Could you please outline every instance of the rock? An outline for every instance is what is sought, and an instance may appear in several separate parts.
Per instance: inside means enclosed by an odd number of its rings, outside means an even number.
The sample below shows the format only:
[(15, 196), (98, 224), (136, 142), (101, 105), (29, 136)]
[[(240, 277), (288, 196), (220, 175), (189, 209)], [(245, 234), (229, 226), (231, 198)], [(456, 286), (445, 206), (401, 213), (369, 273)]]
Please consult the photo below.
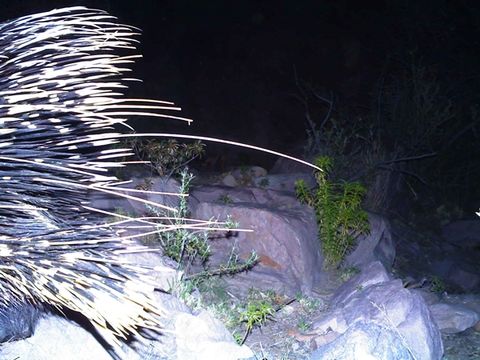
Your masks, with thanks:
[(238, 203), (252, 203), (258, 205), (263, 205), (267, 207), (294, 208), (301, 206), (298, 200), (290, 193), (266, 189), (251, 187), (233, 188), (224, 186), (212, 185), (204, 185), (193, 188), (189, 198), (189, 204), (193, 214), (198, 203), (216, 203), (230, 205), (234, 205)]
[(206, 311), (203, 311), (197, 316), (186, 314), (179, 314), (175, 320), (176, 345), (177, 349), (177, 360), (209, 360), (214, 359), (233, 360), (253, 358), (254, 354), (246, 345), (239, 346), (225, 327), (220, 321), (214, 318)]
[(222, 184), (226, 186), (233, 187), (238, 186), (238, 184), (235, 178), (232, 174), (227, 174), (222, 180)]
[(477, 219), (456, 221), (448, 224), (442, 228), (442, 235), (449, 243), (453, 244), (462, 248), (475, 248), (480, 246), (480, 222), (478, 218)]
[(439, 294), (428, 290), (417, 288), (416, 288), (409, 290), (413, 293), (420, 295), (428, 306), (439, 302), (440, 298)]
[(373, 323), (357, 322), (342, 335), (332, 342), (318, 349), (312, 353), (310, 360), (413, 360), (417, 358), (414, 358), (409, 350), (404, 344), (398, 333), (389, 328)]
[[(37, 325), (34, 335), (28, 339), (4, 343), (0, 351), (0, 358), (5, 359), (53, 360), (88, 360), (92, 359), (101, 360), (112, 360), (111, 356), (100, 343), (96, 340), (94, 336), (86, 330), (73, 322), (65, 319), (61, 317), (52, 315), (42, 318)], [(132, 356), (128, 359), (136, 360), (141, 358)]]
[(462, 305), (458, 305), (442, 303), (438, 303), (430, 306), (430, 311), (440, 330), (445, 333), (456, 333), (461, 332), (476, 325), (479, 320), (480, 322), (480, 315), (476, 312)]
[(254, 185), (257, 180), (266, 176), (267, 172), (264, 168), (257, 166), (250, 166), (248, 167), (235, 169), (226, 174), (221, 181), (223, 185), (234, 187), (237, 186), (250, 186)]
[(330, 302), (331, 306), (340, 306), (346, 302), (354, 295), (358, 293), (359, 289), (364, 289), (371, 285), (383, 283), (391, 280), (391, 276), (387, 272), (381, 261), (374, 261), (363, 268), (361, 273), (351, 278), (337, 289)]
[(127, 197), (122, 197), (103, 192), (97, 191), (91, 193), (89, 206), (98, 209), (113, 212), (118, 212), (122, 214), (146, 214), (149, 210), (148, 205), (142, 202), (128, 198), (129, 196), (133, 196), (156, 203), (172, 207), (178, 206), (179, 200), (178, 195), (180, 184), (177, 180), (170, 178), (153, 177), (151, 178), (132, 178), (129, 183), (122, 185), (122, 188), (136, 190), (145, 190), (145, 193), (124, 191)]
[[(246, 346), (239, 346), (222, 323), (203, 310), (199, 315), (192, 315), (187, 307), (172, 295), (159, 293), (157, 298), (158, 304), (168, 314), (163, 325), (166, 331), (155, 339), (135, 340), (128, 344), (123, 344), (121, 348), (123, 358), (131, 360), (152, 359), (202, 360), (219, 359), (232, 360), (253, 358), (253, 352)], [(41, 318), (33, 336), (27, 339), (2, 344), (0, 355), (2, 359), (57, 360), (67, 359), (72, 360), (111, 360), (112, 356), (108, 353), (95, 336), (86, 328), (82, 327), (70, 320), (51, 314)]]
[(447, 294), (443, 296), (442, 301), (449, 304), (458, 304), (470, 309), (480, 314), (480, 294)]
[(258, 187), (267, 188), (272, 190), (283, 191), (287, 191), (291, 193), (295, 194), (295, 185), (296, 181), (300, 180), (304, 180), (307, 186), (311, 188), (315, 187), (317, 184), (314, 177), (313, 173), (290, 173), (286, 174), (272, 174), (257, 178), (254, 181), (254, 185)]
[(178, 267), (176, 262), (162, 255), (160, 250), (151, 249), (151, 251), (136, 252), (132, 253), (122, 254), (121, 257), (130, 263), (138, 266), (145, 267), (145, 271), (144, 274), (152, 278), (157, 289), (161, 289), (167, 292), (175, 283), (179, 282), (183, 275), (183, 271), (175, 269)]
[[(428, 308), (421, 296), (413, 293), (403, 287), (401, 280), (393, 280), (382, 282), (376, 279), (373, 283), (362, 288), (361, 284), (368, 284), (368, 279), (360, 282), (357, 277), (362, 277), (362, 273), (347, 282), (345, 287), (338, 292), (332, 302), (334, 308), (328, 315), (313, 321), (312, 331), (322, 334), (330, 330), (342, 334), (358, 322), (373, 323), (392, 330), (399, 335), (404, 345), (416, 359), (441, 359), (443, 354), (443, 347), (440, 332), (432, 317)], [(375, 275), (375, 267), (380, 268), (378, 263), (370, 265), (370, 273)], [(353, 286), (356, 282), (360, 284), (353, 294)]]
[[(316, 281), (322, 267), (323, 259), (317, 236), (317, 225), (313, 211), (308, 207), (300, 204), (294, 197), (278, 192), (256, 188), (241, 189), (225, 192), (225, 188), (211, 187), (206, 188), (202, 187), (192, 194), (201, 202), (192, 212), (192, 216), (199, 219), (217, 218), (223, 221), (229, 215), (243, 229), (250, 229), (254, 232), (237, 232), (237, 236), (217, 240), (211, 243), (212, 255), (210, 262), (214, 265), (226, 262), (233, 246), (244, 260), (253, 249), (259, 257), (260, 261), (248, 274), (241, 273), (232, 278), (224, 278), (236, 291), (239, 286), (254, 286), (261, 290), (275, 290), (292, 296), (301, 291), (308, 294)], [(218, 203), (219, 194), (225, 194), (232, 203)], [(207, 201), (213, 198), (214, 202)]]
[(239, 168), (232, 171), (232, 175), (236, 178), (247, 178), (251, 179), (261, 177), (263, 177), (267, 175), (267, 171), (263, 168), (259, 166), (250, 166), (243, 168)]
[(360, 268), (376, 260), (380, 260), (389, 271), (393, 264), (395, 257), (395, 245), (392, 236), (390, 223), (384, 218), (377, 214), (369, 213), (370, 233), (367, 235), (362, 235), (357, 238), (357, 243), (353, 250), (345, 259), (345, 266), (352, 266)]

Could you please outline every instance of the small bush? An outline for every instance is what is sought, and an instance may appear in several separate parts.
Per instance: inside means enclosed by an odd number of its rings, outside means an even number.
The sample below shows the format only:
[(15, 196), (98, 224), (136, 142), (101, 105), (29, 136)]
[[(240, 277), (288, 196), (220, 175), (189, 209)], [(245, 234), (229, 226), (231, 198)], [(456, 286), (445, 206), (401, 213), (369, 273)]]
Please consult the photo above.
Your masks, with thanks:
[(368, 218), (367, 214), (361, 207), (361, 203), (366, 190), (361, 184), (357, 183), (340, 182), (336, 183), (329, 180), (328, 175), (334, 165), (330, 157), (318, 157), (314, 163), (324, 171), (315, 171), (315, 177), (318, 185), (316, 189), (310, 190), (304, 181), (300, 180), (296, 182), (296, 193), (299, 200), (314, 208), (319, 228), (319, 234), (327, 265), (337, 266), (343, 259), (345, 255), (354, 243), (355, 238), (360, 234), (369, 232)]
[[(252, 252), (247, 260), (241, 261), (238, 256), (234, 247), (225, 263), (214, 269), (207, 268), (207, 263), (211, 253), (210, 245), (209, 245), (212, 228), (224, 232), (237, 227), (237, 224), (230, 219), (225, 222), (219, 223), (212, 220), (205, 225), (209, 230), (196, 226), (192, 228), (192, 224), (189, 218), (190, 214), (186, 196), (180, 196), (179, 204), (175, 212), (170, 213), (158, 210), (157, 208), (149, 207), (150, 211), (156, 216), (168, 219), (169, 224), (161, 224), (158, 229), (158, 241), (163, 250), (165, 255), (176, 261), (185, 272), (184, 280), (195, 281), (198, 285), (198, 282), (213, 276), (230, 275), (250, 269), (255, 265), (258, 259), (256, 254)], [(188, 169), (184, 169), (180, 174), (180, 184), (179, 195), (188, 195), (193, 175), (188, 173)], [(196, 273), (191, 273), (192, 265), (201, 265), (202, 270)], [(170, 225), (176, 230), (170, 231), (164, 231), (166, 225)]]
[(191, 143), (179, 143), (176, 139), (160, 140), (147, 140), (133, 139), (129, 145), (134, 151), (137, 157), (142, 161), (146, 161), (153, 171), (160, 176), (170, 176), (179, 174), (189, 163), (195, 159), (203, 156), (205, 152), (205, 144), (199, 141)]

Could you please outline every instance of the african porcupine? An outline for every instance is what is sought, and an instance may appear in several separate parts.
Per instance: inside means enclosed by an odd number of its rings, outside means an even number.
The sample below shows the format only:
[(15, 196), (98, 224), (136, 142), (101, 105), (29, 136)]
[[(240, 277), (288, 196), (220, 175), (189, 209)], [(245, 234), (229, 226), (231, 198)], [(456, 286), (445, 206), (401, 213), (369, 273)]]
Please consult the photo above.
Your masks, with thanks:
[[(32, 318), (12, 333), (4, 330), (3, 337), (23, 337), (29, 333), (36, 314), (36, 304), (43, 303), (60, 308), (65, 307), (84, 314), (111, 344), (140, 328), (159, 328), (159, 309), (154, 307), (151, 297), (152, 289), (140, 268), (126, 264), (117, 257), (118, 252), (144, 250), (127, 237), (119, 237), (116, 231), (96, 218), (94, 210), (88, 207), (86, 191), (91, 190), (126, 196), (118, 187), (117, 179), (106, 172), (109, 167), (117, 166), (114, 160), (130, 154), (130, 149), (108, 149), (121, 136), (113, 131), (115, 125), (125, 125), (125, 115), (171, 116), (159, 113), (164, 110), (178, 110), (169, 103), (147, 100), (124, 99), (122, 92), (126, 79), (121, 79), (136, 56), (119, 56), (116, 52), (134, 48), (135, 28), (117, 24), (103, 11), (74, 7), (24, 17), (0, 24), (0, 295), (4, 309), (0, 309), (0, 326), (12, 320), (12, 314)], [(210, 138), (172, 134), (155, 135), (218, 141)], [(295, 160), (299, 160), (271, 151), (266, 151)], [(241, 147), (246, 145), (224, 141)], [(7, 308), (14, 307), (13, 313)]]
[[(154, 306), (152, 300), (153, 287), (144, 278), (145, 269), (127, 264), (118, 257), (118, 253), (144, 249), (130, 239), (119, 235), (119, 229), (101, 222), (87, 203), (87, 191), (99, 191), (121, 195), (116, 178), (107, 172), (108, 168), (120, 165), (114, 160), (130, 154), (130, 149), (115, 149), (106, 147), (118, 141), (114, 126), (125, 125), (125, 115), (170, 116), (159, 113), (164, 110), (176, 110), (171, 103), (137, 99), (125, 99), (122, 93), (126, 79), (121, 78), (136, 55), (119, 56), (118, 52), (134, 48), (136, 28), (118, 24), (106, 12), (79, 7), (72, 7), (28, 16), (0, 24), (0, 297), (2, 306), (0, 320), (0, 336), (4, 339), (28, 336), (37, 311), (30, 304), (47, 304), (55, 308), (67, 308), (83, 314), (110, 344), (117, 344), (117, 338), (123, 338), (138, 328), (158, 329), (161, 310)], [(8, 330), (12, 314), (31, 318), (23, 325)]]

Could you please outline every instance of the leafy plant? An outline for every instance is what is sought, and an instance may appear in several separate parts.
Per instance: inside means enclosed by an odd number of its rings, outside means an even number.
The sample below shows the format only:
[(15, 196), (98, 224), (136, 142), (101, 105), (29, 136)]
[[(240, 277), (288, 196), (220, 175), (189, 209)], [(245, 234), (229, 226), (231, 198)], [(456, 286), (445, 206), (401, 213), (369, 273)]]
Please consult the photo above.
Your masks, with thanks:
[(272, 318), (273, 314), (275, 313), (275, 309), (271, 303), (267, 301), (252, 301), (247, 304), (246, 309), (242, 312), (240, 317), (240, 321), (246, 323), (246, 328), (241, 344), (243, 344), (253, 328), (254, 327), (263, 325), (267, 320)]
[(269, 179), (266, 177), (264, 178), (262, 178), (259, 183), (259, 186), (262, 187), (267, 187), (270, 183)]
[(430, 289), (432, 292), (441, 293), (445, 292), (446, 288), (445, 282), (439, 277), (437, 276), (432, 276), (431, 280), (431, 284)]
[[(192, 263), (198, 258), (202, 263), (208, 260), (211, 253), (208, 241), (208, 231), (194, 232), (187, 228), (188, 222), (189, 212), (186, 194), (188, 194), (193, 177), (186, 168), (181, 174), (179, 194), (179, 202), (176, 213), (171, 213), (167, 214), (171, 220), (171, 225), (175, 226), (175, 231), (159, 231), (158, 236), (165, 255), (171, 258), (180, 264), (184, 263)], [(157, 212), (159, 211), (150, 207), (150, 210), (158, 216), (164, 216), (165, 214)]]
[(234, 203), (233, 202), (232, 198), (228, 195), (227, 194), (223, 194), (219, 196), (218, 201), (226, 205), (230, 204)]
[[(158, 217), (162, 217), (167, 219), (168, 223), (174, 230), (164, 231), (165, 223), (158, 227), (158, 240), (163, 250), (165, 255), (176, 261), (184, 271), (184, 281), (195, 281), (196, 285), (205, 279), (213, 276), (230, 275), (250, 269), (257, 263), (258, 258), (254, 251), (249, 256), (245, 261), (240, 260), (234, 246), (225, 264), (220, 264), (216, 269), (211, 269), (207, 267), (207, 262), (211, 254), (211, 251), (209, 243), (212, 229), (218, 229), (218, 231), (225, 231), (236, 228), (237, 225), (231, 218), (227, 217), (227, 221), (220, 223), (212, 220), (208, 222), (208, 226), (206, 230), (204, 226), (194, 227), (189, 219), (190, 214), (187, 199), (193, 175), (189, 173), (186, 167), (180, 174), (179, 202), (175, 212), (165, 212), (152, 207), (148, 208)], [(203, 270), (193, 274), (190, 271), (193, 265), (201, 265)]]
[(309, 330), (311, 326), (311, 325), (306, 319), (302, 317), (299, 321), (298, 320), (297, 326), (300, 331), (305, 332)]
[(195, 159), (203, 156), (205, 152), (205, 145), (200, 141), (196, 141), (192, 143), (179, 143), (176, 139), (160, 140), (149, 140), (133, 139), (129, 145), (134, 151), (138, 158), (144, 161), (160, 176), (171, 176), (180, 173), (182, 169)]
[(319, 299), (312, 298), (307, 296), (300, 293), (295, 297), (298, 302), (303, 313), (307, 315), (311, 314), (317, 310), (321, 304)]
[(360, 273), (360, 269), (357, 268), (357, 267), (351, 266), (353, 267), (347, 267), (342, 269), (340, 275), (341, 280), (345, 282), (347, 281), (354, 276)]
[(316, 189), (312, 190), (307, 187), (306, 183), (302, 179), (296, 182), (296, 191), (297, 197), (301, 202), (305, 203), (314, 208), (319, 226), (319, 234), (327, 265), (337, 266), (343, 259), (345, 255), (354, 243), (356, 236), (369, 232), (368, 218), (367, 214), (361, 207), (362, 198), (365, 194), (365, 189), (361, 184), (357, 183), (340, 182), (336, 183), (329, 180), (328, 176), (334, 165), (330, 157), (318, 157), (314, 163), (324, 171), (315, 171), (315, 177), (318, 185)]

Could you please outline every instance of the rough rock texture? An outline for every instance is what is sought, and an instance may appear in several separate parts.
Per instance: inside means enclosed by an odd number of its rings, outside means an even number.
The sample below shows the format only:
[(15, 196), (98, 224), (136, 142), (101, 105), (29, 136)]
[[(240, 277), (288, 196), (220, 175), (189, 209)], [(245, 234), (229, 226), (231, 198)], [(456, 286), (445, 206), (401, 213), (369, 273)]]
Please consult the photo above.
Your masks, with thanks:
[(311, 329), (320, 334), (332, 330), (340, 334), (344, 333), (355, 324), (359, 322), (369, 323), (373, 322), (389, 329), (400, 335), (405, 345), (416, 359), (441, 359), (443, 354), (443, 347), (440, 332), (432, 317), (428, 308), (421, 296), (412, 293), (403, 287), (401, 280), (392, 280), (384, 282), (375, 281), (371, 284), (363, 286), (362, 284), (368, 284), (368, 277), (374, 279), (381, 270), (378, 263), (366, 267), (358, 277), (362, 277), (366, 280), (360, 281), (355, 277), (351, 279), (334, 295), (332, 303), (335, 307), (331, 313), (315, 321)]
[[(155, 337), (151, 340), (133, 341), (128, 345), (123, 345), (124, 358), (133, 360), (148, 359), (171, 360), (207, 360), (218, 358), (213, 354), (218, 354), (220, 359), (244, 359), (254, 356), (248, 346), (239, 346), (222, 323), (205, 311), (194, 315), (188, 307), (172, 295), (161, 292), (155, 292), (155, 300), (159, 307), (167, 313), (163, 321), (164, 334), (151, 334)], [(40, 320), (33, 336), (24, 340), (11, 342), (2, 346), (0, 353), (0, 359), (61, 360), (67, 359), (72, 360), (109, 360), (113, 359), (91, 332), (72, 321), (56, 315), (50, 314)], [(154, 277), (157, 287), (167, 288), (179, 280), (181, 272), (166, 267), (166, 260), (157, 253), (136, 253), (124, 257), (130, 262), (139, 265), (157, 267), (159, 277)]]
[(338, 288), (331, 299), (331, 306), (337, 306), (341, 305), (347, 301), (353, 296), (358, 293), (358, 289), (363, 289), (371, 285), (382, 283), (392, 280), (392, 277), (388, 273), (383, 265), (380, 261), (376, 261), (365, 266), (361, 273), (347, 281)]
[[(150, 193), (135, 193), (135, 196), (142, 199), (172, 207), (177, 207), (180, 198), (176, 195), (161, 194), (166, 193), (177, 194), (179, 190), (180, 184), (178, 181), (172, 178), (164, 178), (158, 177), (131, 178), (129, 182), (122, 186), (125, 188), (150, 191)], [(102, 193), (97, 191), (92, 193), (90, 197), (90, 206), (95, 208), (112, 212), (117, 211), (124, 214), (135, 214), (139, 215), (147, 213), (149, 209), (146, 204), (117, 196), (113, 196), (107, 193)], [(131, 193), (125, 192), (128, 196)]]
[(250, 349), (245, 345), (241, 347), (236, 344), (232, 336), (221, 322), (213, 317), (206, 311), (203, 311), (197, 316), (186, 314), (180, 314), (176, 316), (175, 323), (177, 354), (176, 360), (209, 360), (214, 359), (231, 360), (235, 360), (252, 358), (254, 355)]
[(320, 348), (312, 353), (310, 360), (413, 360), (414, 358), (402, 340), (399, 334), (389, 328), (373, 323), (357, 322), (334, 341)]
[(354, 266), (360, 268), (372, 262), (377, 260), (381, 261), (386, 268), (390, 270), (396, 255), (395, 244), (392, 237), (390, 224), (388, 220), (381, 216), (373, 213), (369, 213), (370, 233), (367, 235), (360, 236), (357, 240), (357, 244), (351, 253), (345, 258), (345, 266)]
[[(239, 346), (221, 322), (215, 319), (208, 312), (203, 312), (198, 315), (192, 315), (186, 307), (175, 298), (169, 295), (161, 297), (162, 305), (171, 311), (165, 325), (166, 332), (155, 340), (144, 340), (140, 342), (135, 341), (131, 344), (122, 346), (124, 359), (139, 360), (143, 359), (184, 360), (208, 360), (217, 358), (226, 360), (247, 359), (253, 357), (252, 351), (246, 346)], [(51, 315), (41, 318), (33, 336), (24, 340), (15, 341), (3, 344), (0, 353), (0, 359), (61, 360), (67, 359), (72, 360), (112, 360), (111, 356), (94, 336), (88, 331), (74, 322), (56, 315)]]
[(476, 325), (480, 319), (480, 315), (476, 312), (462, 305), (458, 305), (442, 303), (430, 305), (429, 308), (434, 319), (441, 331), (447, 333), (456, 333), (461, 332)]
[[(246, 258), (253, 249), (261, 260), (247, 275), (241, 273), (226, 281), (231, 282), (237, 281), (250, 283), (260, 289), (273, 289), (282, 293), (293, 295), (299, 291), (310, 293), (323, 262), (317, 236), (317, 225), (313, 211), (309, 208), (300, 204), (293, 196), (280, 192), (255, 188), (230, 189), (214, 186), (197, 188), (192, 195), (199, 203), (192, 212), (193, 217), (201, 219), (217, 218), (223, 221), (229, 214), (234, 221), (239, 223), (240, 228), (253, 230), (253, 232), (237, 232), (237, 236), (218, 240), (212, 243), (212, 264), (217, 264), (225, 261), (234, 245), (241, 257)], [(228, 196), (229, 203), (222, 202), (222, 196)]]
[(312, 188), (317, 185), (314, 175), (311, 173), (293, 173), (289, 174), (271, 174), (261, 177), (254, 179), (254, 185), (272, 190), (283, 191), (287, 191), (295, 194), (295, 185), (296, 181), (300, 180), (304, 180), (307, 186)]
[[(101, 360), (109, 360), (113, 359), (94, 337), (93, 335), (78, 325), (61, 317), (55, 316), (48, 316), (43, 318), (39, 321), (34, 335), (28, 339), (11, 342), (3, 344), (0, 353), (1, 359), (18, 359), (41, 360), (88, 360), (92, 359)], [(133, 360), (140, 359), (139, 357), (129, 357)]]

